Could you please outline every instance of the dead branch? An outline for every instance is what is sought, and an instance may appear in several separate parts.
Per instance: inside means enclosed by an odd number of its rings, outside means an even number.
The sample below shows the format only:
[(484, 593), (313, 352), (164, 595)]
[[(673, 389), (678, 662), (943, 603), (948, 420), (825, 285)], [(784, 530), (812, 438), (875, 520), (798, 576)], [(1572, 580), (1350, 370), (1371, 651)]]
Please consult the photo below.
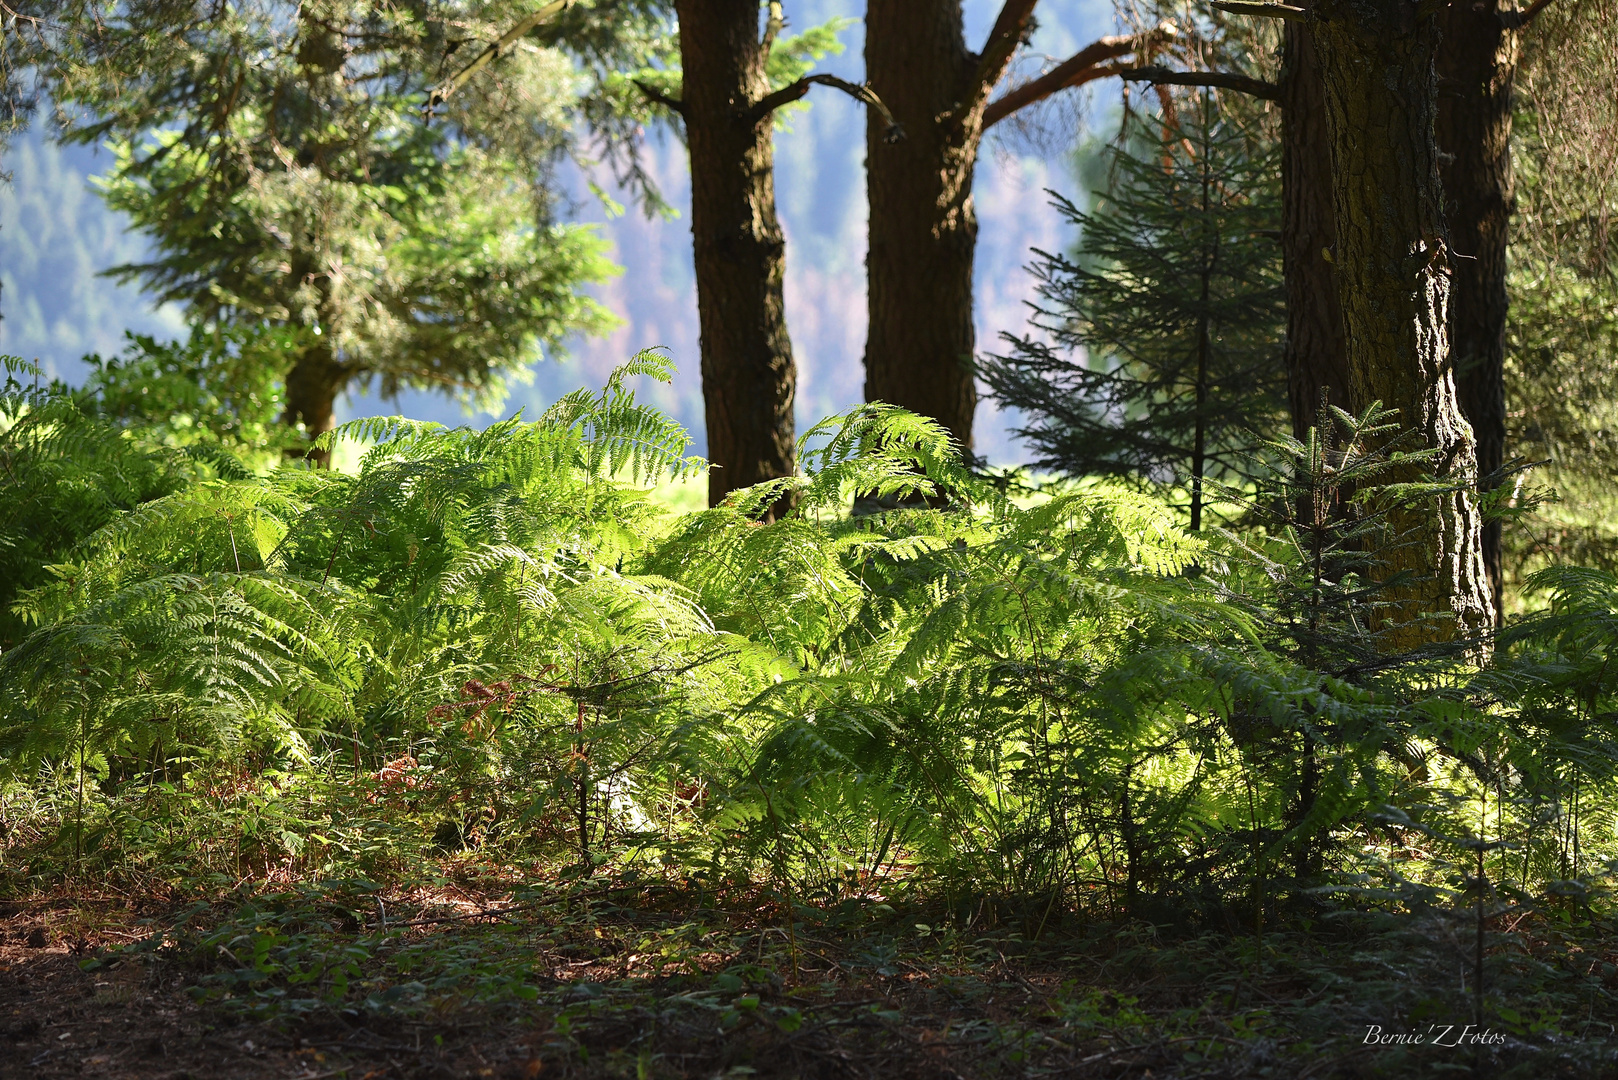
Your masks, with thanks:
[(885, 140), (891, 144), (903, 138), (903, 130), (886, 106), (868, 84), (855, 84), (828, 74), (818, 74), (805, 77), (764, 97), (743, 114), (748, 122), (755, 123), (768, 116), (781, 106), (800, 99), (807, 94), (811, 86), (816, 84), (832, 86), (855, 98), (879, 113), (887, 125)]
[(1158, 85), (1171, 85), (1205, 87), (1229, 89), (1265, 100), (1278, 100), (1280, 90), (1276, 84), (1239, 74), (1222, 72), (1177, 72), (1155, 65), (1149, 65), (1118, 72), (1124, 81), (1143, 81)]
[(445, 101), (469, 81), (478, 71), (509, 50), (523, 37), (535, 28), (559, 15), (572, 6), (573, 0), (554, 0), (542, 8), (520, 21), (458, 72), (431, 92), (423, 109), (424, 115), (430, 117), (434, 109)]
[(1312, 17), (1309, 9), (1281, 3), (1249, 2), (1251, 0), (1211, 0), (1212, 6), (1232, 14), (1277, 18), (1295, 21), (1307, 21)]
[(1044, 99), (1064, 89), (1075, 87), (1121, 71), (1118, 67), (1103, 66), (1103, 62), (1134, 52), (1174, 35), (1177, 31), (1172, 23), (1166, 22), (1143, 34), (1108, 36), (1096, 40), (1048, 72), (1008, 92), (986, 106), (982, 125), (985, 130), (1019, 110)]

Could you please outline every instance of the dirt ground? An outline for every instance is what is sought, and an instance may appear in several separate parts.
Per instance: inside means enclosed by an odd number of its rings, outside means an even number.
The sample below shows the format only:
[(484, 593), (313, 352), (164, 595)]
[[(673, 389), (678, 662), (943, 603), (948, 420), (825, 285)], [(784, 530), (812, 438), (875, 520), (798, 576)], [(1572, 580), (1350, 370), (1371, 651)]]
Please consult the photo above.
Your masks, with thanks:
[[(1305, 937), (1291, 947), (1314, 965), (1277, 961), (1257, 979), (1243, 976), (1226, 945), (1184, 944), (1108, 955), (1055, 952), (1007, 960), (997, 944), (982, 951), (987, 960), (952, 964), (947, 950), (871, 953), (873, 939), (793, 940), (790, 969), (767, 951), (768, 933), (755, 932), (743, 955), (715, 952), (701, 970), (668, 977), (638, 971), (653, 918), (688, 914), (622, 906), (610, 920), (562, 924), (553, 910), (477, 908), (473, 919), (433, 916), (411, 931), (446, 953), (469, 957), (511, 943), (539, 974), (526, 997), (491, 998), (451, 986), (396, 1012), (337, 1004), (277, 1011), (269, 1021), (250, 1020), (196, 990), (251, 965), (222, 948), (186, 962), (116, 951), (153, 933), (148, 918), (173, 919), (172, 906), (116, 901), (0, 904), (0, 1080), (103, 1077), (133, 1080), (432, 1080), (778, 1077), (784, 1080), (1058, 1077), (1145, 1080), (1336, 1080), (1466, 1075), (1506, 1078), (1618, 1077), (1618, 1043), (1586, 988), (1561, 1029), (1466, 1051), (1367, 1045), (1360, 1036), (1402, 984), (1385, 993), (1370, 981), (1380, 971), (1415, 968), (1416, 953), (1353, 953)], [(1565, 949), (1551, 961), (1592, 966), (1589, 954)], [(355, 942), (363, 926), (330, 939)], [(729, 912), (746, 928), (747, 912)], [(748, 983), (726, 973), (746, 969)]]
[[(68, 944), (29, 949), (9, 940), (0, 952), (0, 1008), (5, 1018), (0, 1033), (0, 1078), (108, 1077), (123, 1080), (213, 1080), (219, 1078), (294, 1080), (380, 1080), (398, 1078), (523, 1078), (578, 1075), (583, 1071), (562, 1046), (550, 1045), (533, 1023), (512, 1022), (481, 1024), (464, 1017), (442, 1023), (369, 1021), (355, 1026), (334, 1018), (306, 1019), (290, 1024), (237, 1023), (197, 1006), (177, 985), (153, 985), (138, 966), (84, 973)], [(807, 1035), (782, 1058), (771, 1054), (780, 1047), (733, 1045), (722, 1049), (694, 1039), (672, 1063), (666, 1041), (658, 1057), (692, 1075), (930, 1075), (959, 1075), (936, 1058), (918, 1072), (914, 1050), (897, 1037), (891, 1049), (910, 1061), (865, 1045), (857, 1065), (828, 1040)], [(634, 1057), (612, 1069), (612, 1031), (594, 1030), (587, 1042), (598, 1045), (607, 1074), (637, 1075)], [(617, 1033), (629, 1044), (642, 1032), (623, 1030)], [(756, 1064), (728, 1063), (725, 1058), (744, 1058)]]
[(307, 1023), (295, 1032), (260, 1024), (220, 1024), (220, 1016), (207, 1014), (176, 983), (154, 984), (143, 965), (130, 963), (90, 972), (82, 971), (72, 942), (28, 943), (26, 933), (12, 931), (0, 948), (0, 1075), (6, 1078), (105, 1077), (132, 1080), (211, 1080), (215, 1078), (298, 1080), (345, 1077), (532, 1077), (540, 1075), (543, 1060), (525, 1043), (521, 1030), (470, 1030), (454, 1025), (411, 1025), (383, 1031)]
[[(724, 1031), (641, 1009), (621, 1009), (562, 1038), (546, 1008), (494, 1017), (469, 1008), (426, 1020), (331, 1014), (280, 1019), (273, 1024), (246, 1022), (194, 1001), (186, 977), (131, 958), (84, 970), (87, 958), (139, 936), (104, 913), (96, 930), (61, 927), (83, 913), (14, 907), (0, 923), (0, 1078), (108, 1077), (123, 1080), (260, 1080), (399, 1080), (419, 1078), (618, 1076), (966, 1077), (948, 1059), (962, 1055), (943, 1035), (956, 1013), (937, 1019), (939, 1037), (925, 1026), (926, 1017), (908, 1016), (902, 1028), (871, 1011), (898, 1001), (844, 996), (804, 1004), (810, 1022), (790, 1034), (765, 1023)], [(1026, 991), (1003, 998), (999, 1012), (1015, 1010)]]

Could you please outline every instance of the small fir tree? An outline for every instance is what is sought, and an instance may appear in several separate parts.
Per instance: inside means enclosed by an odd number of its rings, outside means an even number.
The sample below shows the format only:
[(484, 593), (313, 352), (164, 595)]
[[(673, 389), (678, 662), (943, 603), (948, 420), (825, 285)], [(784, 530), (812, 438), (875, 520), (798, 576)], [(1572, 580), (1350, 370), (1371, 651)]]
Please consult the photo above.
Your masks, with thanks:
[(1074, 259), (1039, 251), (1033, 271), (1041, 282), (1031, 336), (1004, 335), (1012, 350), (979, 365), (994, 398), (1028, 418), (1017, 433), (1038, 453), (1035, 467), (1075, 475), (1115, 475), (1158, 484), (1185, 478), (1190, 484), (1190, 529), (1202, 528), (1204, 481), (1238, 478), (1255, 432), (1275, 431), (1285, 420), (1285, 384), (1280, 352), (1285, 317), (1279, 245), (1279, 169), (1271, 149), (1242, 123), (1222, 112), (1212, 91), (1198, 93), (1184, 110), (1166, 109), (1160, 118), (1129, 117), (1124, 143), (1110, 149), (1106, 192), (1089, 214), (1057, 195), (1056, 208), (1082, 232)]

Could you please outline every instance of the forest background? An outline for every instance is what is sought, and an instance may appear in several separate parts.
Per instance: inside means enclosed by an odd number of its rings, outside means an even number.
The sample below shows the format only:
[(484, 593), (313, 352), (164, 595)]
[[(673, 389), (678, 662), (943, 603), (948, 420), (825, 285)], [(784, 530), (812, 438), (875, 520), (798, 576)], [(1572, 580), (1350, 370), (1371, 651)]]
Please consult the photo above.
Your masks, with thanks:
[[(47, 373), (80, 382), (85, 353), (117, 354), (125, 330), (167, 337), (184, 334), (184, 321), (176, 309), (154, 310), (137, 286), (98, 277), (99, 272), (143, 256), (146, 242), (97, 198), (85, 181), (111, 165), (110, 155), (79, 146), (58, 147), (37, 127), (19, 136), (4, 165), (14, 179), (0, 190), (0, 352), (40, 359)], [(778, 201), (788, 239), (787, 314), (801, 374), (796, 412), (801, 429), (862, 399), (860, 359), (865, 337), (863, 107), (840, 94), (824, 94), (775, 136)], [(624, 322), (605, 337), (574, 338), (564, 361), (535, 364), (533, 384), (516, 388), (501, 417), (522, 405), (542, 408), (578, 386), (595, 385), (639, 348), (666, 345), (679, 370), (671, 387), (646, 387), (647, 400), (679, 419), (696, 438), (693, 453), (705, 453), (694, 280), (691, 258), (688, 170), (684, 148), (665, 131), (654, 135), (653, 172), (680, 217), (649, 219), (635, 208), (611, 218), (575, 174), (569, 187), (579, 220), (599, 222), (623, 274), (604, 286), (587, 286)], [(1045, 144), (1002, 133), (986, 153), (977, 184), (982, 229), (977, 258), (977, 322), (980, 342), (1023, 326), (1036, 283), (1024, 268), (1032, 246), (1054, 251), (1071, 242), (1043, 191), (1079, 194), (1070, 153), (1105, 107), (1095, 92), (1078, 91), (1049, 122), (1054, 138)], [(1062, 57), (1114, 28), (1114, 10), (1105, 0), (1065, 0), (1051, 4), (1031, 47), (1036, 53)], [(863, 78), (861, 8), (839, 0), (811, 0), (788, 11), (795, 27), (808, 28), (840, 16), (854, 19), (837, 35), (844, 49), (821, 60), (815, 68), (859, 83)], [(397, 403), (364, 396), (345, 397), (342, 419), (388, 411), (453, 424), (487, 425), (493, 415), (472, 416), (441, 395), (406, 390)], [(1017, 464), (1025, 455), (992, 401), (984, 401), (978, 415), (979, 451), (998, 464)], [(994, 19), (995, 4), (977, 0), (963, 5), (968, 38), (981, 39)], [(600, 176), (620, 203), (629, 201), (624, 191)], [(1099, 92), (1115, 101), (1116, 85)]]
[[(1513, 475), (1480, 484), (1442, 345), (1446, 281), (1431, 113), (1447, 85), (1365, 12), (1415, 19), (1429, 48), (1433, 6), (1362, 0), (1317, 23), (1325, 61), (1376, 49), (1389, 81), (1342, 63), (1321, 83), (1373, 122), (1420, 106), (1388, 144), (1338, 139), (1339, 159), (1371, 151), (1380, 201), (1338, 185), (1340, 243), (1305, 252), (1343, 275), (1355, 408), (1289, 424), (1277, 359), (1284, 321), (1273, 85), (1244, 72), (1133, 73), (1160, 82), (1086, 171), (1105, 198), (1056, 204), (1019, 185), (1014, 209), (1048, 230), (1041, 253), (1013, 255), (985, 221), (978, 363), (998, 396), (1028, 402), (1033, 444), (1065, 481), (1034, 493), (960, 455), (949, 426), (889, 406), (852, 406), (809, 428), (821, 406), (856, 396), (811, 364), (793, 467), (706, 509), (667, 505), (667, 486), (702, 474), (684, 426), (635, 397), (642, 384), (702, 430), (664, 355), (641, 352), (515, 420), (457, 429), (400, 417), (357, 418), (284, 461), (267, 403), (232, 395), (230, 355), (196, 385), (184, 350), (148, 349), (182, 376), (104, 368), (81, 393), (10, 357), (0, 400), (0, 591), (0, 887), (5, 1033), (41, 1074), (99, 1067), (174, 1077), (229, 1053), (237, 1072), (660, 1075), (1439, 1075), (1459, 1044), (1385, 1046), (1372, 1032), (1470, 1022), (1466, 1066), (1500, 1075), (1594, 1075), (1618, 1065), (1614, 884), (1618, 882), (1618, 574), (1613, 573), (1613, 270), (1609, 0), (1549, 9), (1560, 52), (1533, 51), (1520, 80), (1518, 213), (1505, 372)], [(412, 175), (436, 147), (471, 170), (489, 164), (477, 146), (446, 148), (395, 101), (332, 121), (394, 172), (299, 188), (329, 148), (324, 121), (345, 61), (320, 8), (295, 47), (242, 52), (241, 85), (262, 70), (300, 142), (237, 192), (296, 222), (303, 192), (364, 187), (377, 206), (419, 211), (390, 235), (408, 256), (466, 205)], [(858, 202), (823, 184), (797, 198), (839, 208), (824, 307), (795, 301), (816, 351), (858, 294)], [(1214, 21), (1210, 48), (1175, 57), (1273, 75), (1277, 34)], [(276, 294), (303, 351), (332, 368), (339, 280), (323, 296)], [(381, 303), (344, 346), (386, 379), (391, 348), (434, 360)], [(399, 281), (425, 283), (425, 340), (489, 296), (402, 260)], [(147, 219), (201, 249), (243, 219), (180, 199)], [(1496, 626), (1480, 554), (1484, 515), (1509, 527), (1506, 619)], [(998, 309), (1033, 262), (1051, 348)], [(218, 129), (222, 176), (268, 146), (245, 107)], [(906, 146), (867, 89), (835, 83), (863, 100), (870, 148), (921, 146), (930, 133), (913, 111)], [(253, 276), (207, 260), (189, 295), (203, 309), (233, 288), (252, 305)], [(672, 253), (603, 293), (678, 301)], [(143, 125), (155, 99), (124, 90), (118, 69), (78, 88)], [(478, 83), (450, 106), (527, 145)], [(704, 87), (690, 49), (683, 102), (639, 88), (702, 129)], [(681, 17), (728, 12), (755, 57), (765, 12), (691, 3)], [(684, 251), (682, 221), (635, 225), (626, 234)], [(420, 373), (478, 385), (477, 350)], [(206, 157), (163, 153), (147, 175), (174, 180)], [(1008, 202), (990, 151), (978, 202)], [(1373, 403), (1365, 385), (1389, 388), (1417, 428)], [(966, 309), (938, 305), (910, 330), (948, 323)], [(142, 406), (149, 385), (192, 409)], [(655, 169), (680, 189), (664, 142)], [(1371, 310), (1399, 312), (1383, 340)], [(852, 376), (854, 318), (839, 352)], [(819, 98), (801, 125), (844, 104)]]

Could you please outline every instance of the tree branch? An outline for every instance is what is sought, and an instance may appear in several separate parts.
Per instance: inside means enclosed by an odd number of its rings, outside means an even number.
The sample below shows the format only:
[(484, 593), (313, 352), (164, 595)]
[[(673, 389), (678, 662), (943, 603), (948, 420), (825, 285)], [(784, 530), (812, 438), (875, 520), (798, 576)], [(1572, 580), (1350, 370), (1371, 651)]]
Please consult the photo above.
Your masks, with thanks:
[(1063, 89), (1075, 87), (1118, 72), (1116, 67), (1101, 67), (1102, 62), (1137, 51), (1152, 41), (1173, 35), (1176, 31), (1172, 23), (1165, 23), (1141, 35), (1104, 36), (1082, 49), (1050, 71), (1006, 93), (985, 107), (982, 126), (986, 129), (1020, 109), (1044, 99)]
[(1125, 81), (1146, 81), (1156, 85), (1171, 85), (1213, 87), (1233, 90), (1266, 100), (1279, 100), (1279, 88), (1276, 84), (1239, 74), (1219, 72), (1178, 72), (1154, 65), (1119, 71), (1120, 77)]
[(1279, 18), (1285, 20), (1306, 21), (1311, 18), (1309, 9), (1281, 3), (1251, 2), (1247, 0), (1211, 0), (1212, 6), (1232, 14)]
[(572, 6), (573, 0), (554, 0), (542, 8), (520, 21), (458, 72), (431, 92), (423, 109), (424, 115), (430, 117), (434, 109), (445, 101), (469, 81), (477, 72), (511, 48), (524, 36), (538, 26), (562, 13)]
[(780, 0), (769, 0), (766, 26), (761, 39), (760, 46), (765, 58), (767, 59), (775, 41), (785, 22)]
[(1521, 11), (1502, 11), (1497, 14), (1503, 26), (1508, 29), (1520, 29), (1526, 26), (1552, 2), (1552, 0), (1534, 0), (1529, 7)]
[(639, 80), (631, 80), (644, 97), (651, 101), (664, 106), (682, 117), (686, 115), (685, 102), (669, 97), (654, 87)]
[(985, 100), (1004, 75), (1016, 51), (1025, 37), (1038, 0), (1006, 0), (986, 41), (964, 97), (963, 105), (956, 110), (957, 116), (965, 116)]
[(743, 116), (749, 123), (756, 123), (784, 105), (803, 98), (814, 84), (827, 85), (843, 91), (878, 112), (887, 124), (885, 139), (889, 144), (904, 138), (904, 132), (887, 107), (867, 84), (855, 84), (828, 74), (817, 74), (803, 78), (766, 96), (745, 112)]

